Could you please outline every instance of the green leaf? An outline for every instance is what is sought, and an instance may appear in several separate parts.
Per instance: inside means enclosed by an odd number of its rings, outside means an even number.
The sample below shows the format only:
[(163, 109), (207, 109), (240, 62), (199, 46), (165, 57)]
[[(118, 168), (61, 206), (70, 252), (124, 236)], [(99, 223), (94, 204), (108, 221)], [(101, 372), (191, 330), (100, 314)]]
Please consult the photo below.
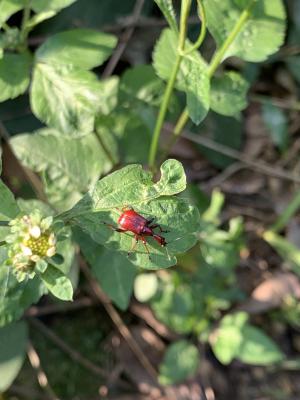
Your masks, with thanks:
[(76, 68), (72, 66), (62, 65), (50, 65), (43, 63), (37, 63), (34, 69), (33, 80), (31, 88), (31, 106), (34, 113), (41, 121), (58, 130), (73, 137), (80, 137), (93, 131), (94, 127), (95, 117), (101, 97), (101, 86), (93, 73)]
[(211, 84), (211, 94), (210, 105), (213, 110), (218, 113), (227, 116), (234, 116), (243, 109), (247, 107), (248, 102), (246, 97), (249, 86), (248, 82), (239, 74), (235, 72), (231, 71), (230, 72), (226, 72), (222, 75), (213, 77)]
[(9, 266), (2, 264), (0, 267), (0, 326), (8, 324), (20, 318), (25, 310), (32, 304), (37, 302), (46, 291), (46, 289), (38, 277), (30, 280), (25, 280), (20, 283), (17, 281)]
[(25, 358), (27, 345), (28, 335), (27, 324), (23, 321), (15, 323), (0, 328), (0, 374), (1, 378), (0, 383), (0, 393), (2, 393), (8, 389), (14, 380), (17, 376), (23, 364)]
[(13, 195), (7, 187), (1, 180), (0, 182), (0, 196), (1, 200), (0, 207), (0, 214), (1, 218), (5, 218), (7, 221), (16, 217), (20, 211), (15, 200)]
[(25, 4), (25, 0), (1, 0), (0, 5), (0, 27), (1, 27), (3, 23), (7, 21), (11, 16), (23, 8)]
[[(187, 105), (190, 116), (194, 123), (199, 124), (205, 117), (209, 109), (209, 97), (210, 87), (209, 78), (207, 72), (207, 64), (202, 58), (199, 52), (195, 51), (183, 57), (177, 77), (176, 86), (179, 90), (186, 92), (187, 98)], [(153, 65), (159, 77), (165, 80), (169, 79), (170, 72), (173, 68), (176, 60), (178, 44), (178, 35), (174, 32), (167, 28), (162, 33), (155, 47), (153, 55)], [(185, 41), (187, 50), (191, 45), (189, 41)]]
[(37, 13), (38, 13), (51, 10), (56, 11), (58, 11), (66, 7), (67, 7), (76, 1), (77, 0), (31, 0), (31, 8)]
[(156, 274), (154, 273), (149, 273), (145, 274), (139, 274), (136, 278), (134, 284), (134, 294), (138, 301), (142, 302), (146, 302), (150, 300), (156, 293), (158, 289), (158, 279)]
[[(112, 167), (112, 163), (100, 144), (95, 134), (90, 134), (76, 140), (71, 140), (54, 130), (45, 128), (35, 132), (34, 134), (24, 134), (13, 137), (10, 142), (13, 149), (18, 158), (25, 166), (34, 170), (42, 175), (46, 184), (46, 190), (49, 195), (49, 199), (54, 206), (61, 209), (67, 206), (71, 207), (73, 205), (95, 184), (101, 175), (107, 173)], [(113, 146), (108, 143), (110, 149), (113, 150)]]
[(192, 376), (196, 373), (199, 365), (199, 355), (198, 351), (196, 347), (185, 340), (181, 340), (171, 344), (168, 348), (164, 356), (164, 359), (161, 365), (160, 363), (159, 376), (159, 382), (163, 385), (169, 385), (177, 383), (182, 381)]
[(190, 117), (193, 122), (197, 125), (205, 118), (209, 110), (210, 104), (210, 99), (209, 95), (210, 91), (210, 85), (209, 78), (207, 73), (206, 66), (204, 68), (203, 64), (196, 62), (193, 60), (185, 60), (185, 65), (188, 66), (188, 70), (186, 74), (186, 90), (185, 88), (187, 99), (187, 109)]
[(178, 28), (176, 18), (175, 12), (173, 6), (172, 0), (154, 0), (157, 5), (160, 9), (167, 21), (170, 27), (173, 31), (178, 32)]
[(30, 74), (31, 58), (28, 54), (24, 53), (20, 54), (5, 54), (0, 61), (0, 102), (10, 99), (14, 98), (25, 92), (28, 87), (30, 78)]
[(94, 241), (87, 235), (85, 235), (81, 232), (76, 232), (76, 237), (79, 242), (81, 250), (92, 269), (93, 273), (104, 291), (115, 304), (122, 310), (126, 310), (128, 306), (133, 289), (134, 278), (136, 274), (136, 270), (130, 262), (117, 253), (113, 253), (105, 249)]
[[(237, 56), (247, 61), (258, 62), (263, 61), (269, 56), (278, 50), (279, 47), (283, 44), (285, 36), (286, 20), (286, 14), (282, 0), (274, 0), (270, 2), (269, 0), (254, 0), (250, 13), (250, 17), (245, 23), (241, 31), (228, 49), (224, 57)], [(243, 11), (251, 1), (223, 0), (204, 0), (208, 28), (215, 40), (219, 49), (222, 46), (232, 31), (240, 17)]]
[(91, 69), (102, 64), (111, 54), (117, 42), (117, 38), (115, 36), (90, 29), (76, 29), (58, 33), (52, 36), (43, 43), (36, 53), (36, 58), (38, 62), (57, 65), (65, 64), (70, 65), (84, 69)]
[(138, 65), (125, 71), (121, 78), (120, 84), (119, 99), (120, 103), (130, 108), (131, 102), (138, 100), (144, 103), (152, 105), (159, 105), (164, 87), (163, 82), (156, 76), (154, 68), (150, 65)]
[(240, 312), (232, 315), (228, 315), (223, 318), (217, 331), (211, 335), (210, 340), (213, 350), (217, 358), (225, 365), (230, 363), (235, 358), (239, 359), (245, 363), (257, 365), (269, 365), (281, 361), (284, 356), (276, 344), (259, 329), (247, 323), (248, 316), (245, 312)]
[(196, 240), (195, 233), (198, 229), (199, 223), (199, 215), (197, 209), (183, 200), (173, 197), (169, 197), (184, 190), (186, 183), (184, 172), (181, 164), (175, 160), (168, 160), (161, 166), (161, 178), (158, 182), (153, 183), (151, 174), (143, 170), (140, 165), (130, 165), (109, 175), (98, 182), (93, 190), (83, 197), (72, 209), (61, 216), (64, 220), (71, 220), (73, 224), (77, 224), (97, 242), (103, 244), (107, 247), (127, 253), (131, 251), (133, 237), (131, 233), (121, 234), (112, 230), (103, 223), (104, 222), (116, 225), (122, 208), (132, 206), (139, 213), (147, 218), (156, 217), (157, 222), (171, 232), (165, 234), (168, 244), (169, 256), (165, 248), (161, 248), (155, 241), (149, 238), (148, 245), (151, 257), (150, 259), (142, 243), (139, 242), (135, 252), (128, 258), (135, 264), (147, 268), (167, 267), (176, 264), (176, 258), (171, 254), (183, 252), (195, 244)]
[(73, 288), (70, 279), (65, 276), (61, 271), (49, 264), (47, 269), (44, 273), (40, 275), (40, 277), (47, 288), (54, 296), (62, 300), (69, 301), (73, 300)]
[(286, 149), (288, 145), (289, 134), (288, 129), (288, 120), (286, 115), (280, 108), (275, 106), (271, 104), (264, 104), (262, 107), (262, 113), (263, 119), (267, 127), (273, 141), (275, 145), (279, 147), (282, 151)]

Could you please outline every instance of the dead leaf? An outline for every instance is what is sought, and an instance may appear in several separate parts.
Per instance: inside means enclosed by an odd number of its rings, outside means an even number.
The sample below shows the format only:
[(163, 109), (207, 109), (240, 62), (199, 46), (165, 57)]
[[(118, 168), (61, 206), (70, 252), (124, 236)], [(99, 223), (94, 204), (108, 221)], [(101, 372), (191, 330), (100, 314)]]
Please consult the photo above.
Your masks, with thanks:
[(277, 274), (258, 285), (253, 291), (249, 300), (239, 307), (239, 309), (250, 313), (256, 314), (265, 312), (271, 309), (276, 308), (280, 306), (285, 297), (290, 296), (296, 297), (298, 300), (300, 297), (300, 283), (298, 279), (294, 274), (290, 273), (277, 273)]

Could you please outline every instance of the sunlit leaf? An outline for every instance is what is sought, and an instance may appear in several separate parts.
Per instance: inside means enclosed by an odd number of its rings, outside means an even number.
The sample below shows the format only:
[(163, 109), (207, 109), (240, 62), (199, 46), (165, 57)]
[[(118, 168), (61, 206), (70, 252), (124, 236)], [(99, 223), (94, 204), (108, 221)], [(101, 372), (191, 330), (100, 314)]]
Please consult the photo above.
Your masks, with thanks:
[(250, 11), (250, 15), (243, 26), (240, 32), (228, 49), (224, 57), (237, 56), (245, 60), (254, 62), (263, 61), (270, 55), (278, 50), (279, 47), (283, 44), (285, 35), (286, 19), (286, 14), (282, 0), (238, 0), (204, 0), (204, 6), (206, 11), (207, 23), (209, 29), (217, 44), (218, 49), (222, 46), (229, 36), (243, 12), (249, 3), (253, 5)]
[(1, 378), (0, 383), (0, 393), (1, 393), (7, 390), (17, 376), (23, 364), (26, 353), (27, 344), (28, 336), (27, 326), (25, 322), (21, 320), (21, 322), (14, 323), (1, 328), (0, 329), (0, 374)]
[(44, 62), (50, 64), (64, 64), (71, 65), (85, 69), (91, 69), (102, 64), (111, 54), (116, 44), (117, 40), (115, 36), (94, 30), (88, 29), (76, 29), (58, 33), (52, 36), (41, 45), (37, 51), (35, 56), (38, 62)]
[(197, 240), (195, 234), (198, 228), (199, 218), (197, 209), (186, 202), (175, 197), (167, 197), (183, 191), (186, 185), (184, 172), (180, 163), (174, 160), (168, 160), (161, 166), (161, 179), (154, 184), (151, 174), (145, 171), (138, 165), (131, 165), (117, 171), (100, 180), (92, 190), (68, 212), (62, 215), (63, 220), (69, 220), (78, 225), (86, 232), (90, 234), (95, 241), (113, 249), (126, 253), (131, 252), (133, 236), (131, 232), (127, 234), (115, 232), (103, 223), (104, 222), (116, 225), (122, 208), (131, 206), (139, 213), (146, 218), (156, 217), (156, 222), (170, 232), (164, 234), (168, 243), (167, 249), (159, 246), (152, 238), (148, 238), (148, 246), (150, 253), (150, 259), (144, 246), (140, 241), (129, 259), (135, 264), (148, 268), (168, 267), (177, 263), (174, 255), (184, 251), (193, 246)]

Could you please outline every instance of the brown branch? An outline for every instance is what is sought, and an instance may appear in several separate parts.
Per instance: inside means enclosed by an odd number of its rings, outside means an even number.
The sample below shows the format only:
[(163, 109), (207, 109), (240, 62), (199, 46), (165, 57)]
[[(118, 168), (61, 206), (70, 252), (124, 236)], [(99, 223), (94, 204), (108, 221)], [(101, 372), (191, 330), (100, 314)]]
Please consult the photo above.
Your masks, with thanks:
[(93, 373), (94, 375), (102, 377), (107, 378), (109, 377), (109, 373), (83, 356), (77, 351), (72, 348), (64, 341), (49, 328), (39, 320), (35, 318), (28, 318), (29, 322), (42, 333), (57, 346), (65, 353), (74, 361), (77, 362), (86, 369)]
[(85, 276), (90, 286), (92, 291), (96, 297), (103, 305), (122, 336), (126, 341), (128, 345), (135, 355), (138, 360), (155, 382), (157, 382), (157, 373), (155, 369), (136, 341), (133, 337), (130, 331), (121, 318), (119, 314), (116, 310), (112, 304), (109, 299), (103, 291), (98, 283), (96, 282), (91, 274), (89, 269), (85, 261), (81, 256), (80, 263), (81, 269)]
[(101, 78), (106, 78), (112, 75), (112, 74), (127, 46), (134, 32), (136, 24), (139, 18), (144, 4), (144, 0), (136, 0), (132, 15), (132, 26), (128, 27), (120, 38), (117, 46), (112, 56), (108, 62), (104, 71)]
[(70, 303), (58, 304), (53, 304), (47, 305), (42, 307), (32, 306), (25, 312), (25, 316), (28, 317), (38, 317), (48, 315), (50, 314), (63, 313), (70, 311), (75, 311), (84, 308), (93, 306), (95, 304), (92, 299), (91, 299), (87, 297), (83, 297), (83, 298), (75, 300), (74, 301)]
[[(181, 136), (193, 142), (215, 151), (232, 158), (238, 160), (245, 165), (261, 173), (275, 178), (282, 179), (290, 181), (294, 183), (300, 183), (300, 178), (296, 173), (295, 175), (283, 169), (265, 163), (251, 158), (244, 154), (238, 151), (224, 145), (216, 142), (206, 137), (184, 130)], [(167, 132), (172, 133), (174, 128), (174, 126), (166, 122), (164, 128)]]
[(51, 387), (49, 383), (46, 375), (41, 365), (40, 359), (38, 355), (38, 354), (33, 346), (29, 340), (27, 355), (31, 365), (34, 370), (35, 370), (37, 377), (38, 382), (40, 386), (45, 392), (51, 400), (59, 400), (58, 396), (55, 393)]

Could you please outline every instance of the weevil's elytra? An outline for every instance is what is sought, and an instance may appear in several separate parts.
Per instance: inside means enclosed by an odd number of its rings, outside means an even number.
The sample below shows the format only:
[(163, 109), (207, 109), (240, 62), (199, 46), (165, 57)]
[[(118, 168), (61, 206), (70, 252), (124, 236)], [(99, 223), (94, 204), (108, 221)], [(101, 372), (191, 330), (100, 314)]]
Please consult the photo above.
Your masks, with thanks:
[(118, 228), (110, 224), (104, 223), (114, 230), (121, 233), (132, 232), (134, 236), (135, 241), (129, 253), (133, 252), (138, 242), (141, 240), (150, 258), (150, 253), (147, 244), (146, 237), (152, 237), (164, 248), (167, 244), (165, 238), (161, 235), (154, 232), (155, 229), (159, 229), (160, 233), (167, 233), (168, 231), (162, 229), (160, 225), (154, 222), (154, 218), (148, 219), (144, 217), (138, 213), (132, 208), (124, 208), (118, 220)]

